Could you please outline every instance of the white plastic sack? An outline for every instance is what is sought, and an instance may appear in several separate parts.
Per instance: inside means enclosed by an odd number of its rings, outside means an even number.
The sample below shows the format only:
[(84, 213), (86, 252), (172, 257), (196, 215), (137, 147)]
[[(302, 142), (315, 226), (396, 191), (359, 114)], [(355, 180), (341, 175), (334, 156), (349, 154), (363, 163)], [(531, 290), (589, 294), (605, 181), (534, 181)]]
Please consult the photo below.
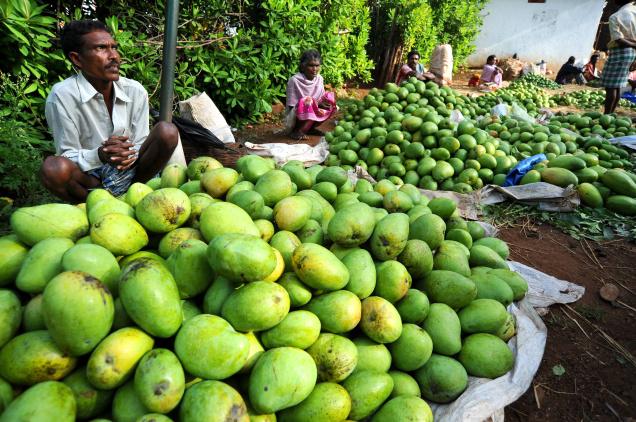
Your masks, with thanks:
[(303, 162), (305, 166), (309, 166), (322, 163), (327, 157), (329, 153), (328, 144), (323, 137), (315, 147), (307, 144), (301, 143), (294, 144), (278, 143), (255, 144), (248, 142), (244, 143), (245, 147), (252, 153), (264, 156), (271, 156), (279, 166), (284, 164), (289, 161), (294, 160), (298, 160)]
[(175, 164), (179, 164), (185, 167), (187, 166), (187, 165), (182, 145), (180, 135), (178, 137), (178, 143), (170, 158), (166, 164), (166, 165)]
[(452, 48), (450, 44), (443, 44), (436, 46), (431, 55), (430, 66), (430, 72), (434, 74), (438, 78), (445, 82), (449, 82), (452, 81), (453, 69), (453, 59)]
[(205, 92), (194, 96), (187, 100), (178, 102), (181, 116), (198, 123), (209, 130), (224, 143), (234, 143), (235, 140), (230, 127), (227, 123), (224, 117), (211, 99)]

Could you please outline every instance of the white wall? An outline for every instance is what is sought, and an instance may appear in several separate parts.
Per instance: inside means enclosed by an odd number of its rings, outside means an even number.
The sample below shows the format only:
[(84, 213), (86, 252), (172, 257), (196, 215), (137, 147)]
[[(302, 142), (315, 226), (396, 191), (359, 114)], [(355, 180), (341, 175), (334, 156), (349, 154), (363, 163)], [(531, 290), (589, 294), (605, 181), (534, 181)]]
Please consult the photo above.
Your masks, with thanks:
[(548, 0), (544, 3), (530, 3), (526, 0), (490, 0), (482, 13), (484, 17), (484, 25), (476, 40), (476, 51), (467, 59), (470, 67), (482, 67), (489, 55), (494, 54), (501, 58), (509, 57), (517, 53), (520, 60), (528, 62), (538, 62), (543, 58), (547, 63), (549, 69), (556, 70), (571, 56), (576, 56), (577, 62), (586, 63), (593, 50), (595, 38), (604, 6), (606, 2), (602, 0)]

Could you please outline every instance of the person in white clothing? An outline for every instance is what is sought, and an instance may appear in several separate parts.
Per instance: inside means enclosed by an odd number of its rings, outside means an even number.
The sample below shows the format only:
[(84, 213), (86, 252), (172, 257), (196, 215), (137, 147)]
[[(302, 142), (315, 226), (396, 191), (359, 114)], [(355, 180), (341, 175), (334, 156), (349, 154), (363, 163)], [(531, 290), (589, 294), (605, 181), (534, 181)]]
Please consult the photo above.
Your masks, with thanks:
[(178, 143), (178, 130), (174, 124), (160, 121), (149, 131), (149, 109), (147, 92), (138, 82), (119, 76), (120, 56), (115, 41), (104, 24), (95, 20), (72, 21), (65, 26), (61, 38), (63, 51), (78, 73), (54, 85), (46, 101), (45, 111), (48, 125), (52, 133), (56, 150), (56, 156), (47, 157), (42, 164), (40, 176), (44, 186), (61, 199), (71, 202), (83, 202), (89, 191), (96, 188), (105, 188), (116, 196), (123, 194), (134, 181), (144, 182), (155, 176), (165, 165)]

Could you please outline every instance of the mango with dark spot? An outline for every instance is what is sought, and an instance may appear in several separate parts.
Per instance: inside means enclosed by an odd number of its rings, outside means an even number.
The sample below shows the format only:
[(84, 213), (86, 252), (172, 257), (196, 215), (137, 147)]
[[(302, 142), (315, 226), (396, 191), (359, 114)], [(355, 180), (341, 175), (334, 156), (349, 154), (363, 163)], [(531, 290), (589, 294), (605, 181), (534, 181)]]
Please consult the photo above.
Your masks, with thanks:
[(306, 421), (321, 422), (344, 421), (347, 417), (351, 409), (351, 399), (346, 389), (338, 384), (330, 382), (318, 383), (308, 397), (296, 406), (281, 411), (278, 416), (279, 422), (302, 422)]
[(101, 246), (93, 244), (78, 244), (69, 249), (62, 257), (62, 269), (65, 271), (82, 271), (87, 273), (96, 278), (103, 283), (115, 298), (118, 294), (118, 280), (120, 273), (120, 266), (113, 254), (105, 248)]
[(347, 268), (332, 252), (320, 245), (315, 244), (305, 243), (297, 247), (294, 251), (292, 257), (292, 266), (296, 274), (302, 282), (315, 289), (328, 290), (338, 290), (343, 288), (349, 282), (349, 272)]
[(468, 381), (468, 375), (462, 364), (455, 359), (437, 354), (433, 354), (424, 366), (417, 370), (414, 375), (420, 387), (422, 395), (425, 399), (438, 403), (447, 403), (454, 400), (463, 393), (467, 387)]
[(353, 342), (346, 337), (334, 334), (326, 333), (322, 333), (313, 345), (306, 350), (311, 356), (315, 362), (318, 373), (318, 381), (339, 382), (347, 378), (354, 370), (357, 364), (358, 358), (357, 348)]
[(191, 210), (191, 206), (190, 201), (186, 193), (176, 188), (162, 188), (146, 195), (138, 204), (135, 210), (137, 219), (147, 230), (157, 233), (166, 233), (177, 228), (183, 224), (188, 220)]
[(147, 245), (149, 240), (148, 235), (142, 226), (135, 219), (125, 215), (117, 214), (107, 214), (93, 224), (90, 233), (92, 243), (102, 246), (108, 250), (116, 256), (125, 255), (129, 255), (139, 251)]
[(88, 219), (85, 211), (72, 205), (57, 203), (52, 203), (29, 207), (20, 208), (13, 213), (10, 218), (11, 229), (17, 236), (20, 241), (28, 246), (32, 246), (42, 240), (53, 237), (67, 238), (74, 241), (87, 234), (89, 226)]
[(201, 156), (195, 158), (191, 160), (187, 167), (186, 171), (188, 179), (193, 180), (200, 180), (201, 175), (206, 172), (214, 169), (224, 167), (219, 161), (212, 157), (206, 156)]
[(362, 301), (362, 316), (360, 326), (363, 332), (371, 339), (379, 343), (390, 343), (398, 339), (402, 332), (402, 323), (401, 318), (397, 310), (390, 302), (383, 298), (376, 296), (370, 296)]
[(383, 261), (395, 259), (404, 249), (409, 238), (409, 217), (403, 213), (393, 213), (382, 218), (376, 225), (370, 240), (370, 248), (373, 255), (376, 259)]
[(205, 192), (216, 198), (220, 198), (224, 197), (230, 188), (237, 183), (239, 176), (238, 172), (231, 168), (223, 167), (221, 168), (213, 169), (205, 172), (201, 175), (200, 182), (201, 186)]
[(388, 401), (381, 407), (379, 411), (375, 413), (370, 422), (393, 422), (401, 420), (406, 421), (433, 422), (433, 414), (431, 408), (425, 401), (418, 397), (410, 396), (398, 396)]
[(207, 259), (207, 244), (200, 240), (196, 239), (188, 239), (181, 243), (169, 257), (166, 262), (166, 267), (169, 269), (173, 276), (182, 299), (193, 297), (206, 290), (210, 284), (213, 278), (213, 273)]
[(339, 290), (314, 297), (304, 308), (314, 314), (320, 319), (322, 330), (326, 332), (336, 333), (336, 334), (349, 332), (357, 326), (361, 318), (361, 303), (359, 298), (353, 293), (347, 290)]
[(233, 292), (223, 304), (222, 315), (235, 329), (242, 332), (267, 330), (279, 324), (289, 312), (290, 306), (290, 301), (288, 293), (283, 287), (276, 283), (264, 281), (256, 281), (245, 285)]
[(196, 422), (204, 420), (208, 422), (250, 422), (250, 419), (245, 402), (239, 393), (233, 388), (223, 382), (206, 380), (196, 384), (189, 388), (186, 392), (181, 405), (178, 419), (182, 422)]
[(258, 281), (263, 280), (273, 272), (277, 264), (277, 258), (272, 247), (258, 236), (236, 233), (227, 233), (215, 237), (209, 244), (207, 251), (208, 262), (215, 274), (225, 277), (237, 283)]
[(114, 391), (104, 390), (100, 390), (91, 385), (88, 381), (86, 374), (86, 367), (80, 367), (64, 379), (63, 383), (70, 387), (74, 395), (77, 408), (77, 417), (80, 419), (90, 419), (102, 413), (110, 405)]
[(138, 398), (146, 408), (153, 412), (163, 413), (167, 413), (174, 409), (179, 403), (185, 391), (185, 374), (180, 362), (176, 355), (168, 349), (159, 348), (152, 350), (145, 354), (139, 363), (136, 369), (134, 379), (134, 387)]
[(4, 346), (10, 339), (14, 337), (17, 332), (21, 322), (22, 316), (22, 308), (19, 298), (10, 290), (0, 289), (0, 347)]
[(47, 381), (38, 384), (28, 389), (14, 400), (0, 416), (0, 422), (22, 421), (43, 422), (52, 420), (52, 416), (56, 422), (71, 422), (75, 421), (76, 413), (76, 405), (72, 390), (67, 386), (61, 382)]
[(376, 224), (375, 215), (371, 207), (364, 203), (359, 202), (339, 209), (331, 219), (328, 226), (327, 232), (331, 240), (336, 243), (346, 247), (351, 247), (360, 245), (367, 241), (371, 236)]
[(158, 250), (160, 256), (166, 259), (185, 241), (191, 239), (203, 240), (203, 236), (199, 230), (187, 227), (182, 227), (171, 231), (162, 237), (159, 243)]

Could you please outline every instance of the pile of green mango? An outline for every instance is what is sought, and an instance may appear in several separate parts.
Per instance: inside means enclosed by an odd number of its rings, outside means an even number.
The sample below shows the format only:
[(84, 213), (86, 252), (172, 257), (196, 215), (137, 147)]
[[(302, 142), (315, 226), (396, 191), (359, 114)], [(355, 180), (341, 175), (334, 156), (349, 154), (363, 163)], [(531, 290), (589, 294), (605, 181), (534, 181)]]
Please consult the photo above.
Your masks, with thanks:
[(21, 420), (168, 421), (433, 421), (428, 402), (447, 403), (458, 398), (467, 387), (468, 376), (498, 378), (514, 368), (514, 356), (506, 343), (515, 333), (515, 320), (506, 307), (525, 296), (528, 284), (505, 264), (510, 251), (504, 241), (486, 236), (481, 225), (461, 218), (454, 202), (444, 198), (428, 200), (415, 186), (383, 180), (374, 185), (363, 179), (353, 183), (344, 169), (290, 162), (277, 169), (271, 159), (245, 155), (233, 170), (206, 156), (195, 159), (185, 168), (174, 164), (146, 184), (135, 184), (119, 199), (104, 190), (93, 190), (83, 205), (54, 203), (18, 209), (11, 217), (12, 233), (0, 239), (0, 422)]

